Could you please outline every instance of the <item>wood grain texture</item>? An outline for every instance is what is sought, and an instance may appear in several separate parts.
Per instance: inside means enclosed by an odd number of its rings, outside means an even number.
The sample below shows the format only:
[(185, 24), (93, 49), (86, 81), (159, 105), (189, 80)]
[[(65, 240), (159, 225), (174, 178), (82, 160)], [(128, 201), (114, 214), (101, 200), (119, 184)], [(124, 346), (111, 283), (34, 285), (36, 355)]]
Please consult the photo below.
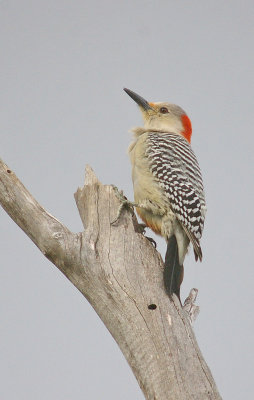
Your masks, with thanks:
[(88, 300), (113, 336), (131, 367), (147, 400), (216, 400), (221, 399), (213, 379), (199, 349), (187, 315), (180, 305), (175, 295), (171, 301), (165, 293), (163, 286), (163, 263), (160, 255), (149, 241), (138, 231), (136, 217), (126, 210), (116, 225), (110, 224), (116, 217), (119, 203), (111, 186), (104, 186), (98, 181), (91, 168), (87, 166), (85, 185), (77, 190), (75, 197), (84, 227), (83, 233), (73, 233), (41, 207), (5, 164), (0, 162), (0, 201), (3, 207), (10, 216), (31, 239), (47, 258), (55, 264)]

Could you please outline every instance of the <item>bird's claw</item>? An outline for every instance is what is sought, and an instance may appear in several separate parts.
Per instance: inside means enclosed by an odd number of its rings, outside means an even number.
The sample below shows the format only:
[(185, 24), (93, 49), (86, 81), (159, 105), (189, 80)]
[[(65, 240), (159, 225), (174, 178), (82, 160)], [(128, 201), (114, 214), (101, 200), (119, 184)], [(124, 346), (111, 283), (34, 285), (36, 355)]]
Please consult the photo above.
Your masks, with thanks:
[(114, 191), (117, 198), (120, 202), (121, 203), (117, 213), (117, 216), (115, 220), (111, 222), (111, 226), (112, 225), (116, 224), (119, 220), (122, 214), (124, 209), (129, 209), (131, 212), (133, 216), (134, 212), (134, 208), (135, 204), (128, 200), (126, 196), (124, 196), (123, 191), (119, 191), (117, 187), (113, 185), (112, 186), (112, 187)]
[(136, 232), (137, 232), (144, 235), (145, 233), (145, 229), (148, 227), (143, 223), (137, 223), (137, 225), (135, 227)]
[(122, 202), (127, 200), (126, 196), (124, 196), (123, 191), (124, 190), (119, 190), (115, 185), (111, 185), (111, 186), (115, 193), (115, 195), (121, 203)]
[(156, 250), (157, 247), (157, 244), (153, 238), (149, 237), (146, 236), (146, 239), (150, 241)]

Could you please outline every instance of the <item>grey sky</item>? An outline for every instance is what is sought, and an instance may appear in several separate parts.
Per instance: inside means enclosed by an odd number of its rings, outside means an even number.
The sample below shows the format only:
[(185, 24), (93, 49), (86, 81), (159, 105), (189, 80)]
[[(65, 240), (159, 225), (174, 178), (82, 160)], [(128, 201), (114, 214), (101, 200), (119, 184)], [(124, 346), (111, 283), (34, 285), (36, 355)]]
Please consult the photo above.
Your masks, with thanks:
[[(126, 3), (117, 1), (51, 0), (2, 0), (0, 4), (0, 41), (1, 63), (0, 86), (0, 130), (1, 156), (41, 204), (73, 231), (80, 231), (82, 227), (72, 194), (83, 183), (85, 163), (90, 163), (102, 183), (114, 183), (133, 199), (130, 168), (126, 150), (130, 139), (129, 128), (141, 123), (140, 111), (121, 88), (128, 87), (151, 101), (168, 101), (178, 104), (188, 112), (193, 124), (193, 147), (201, 165), (206, 190), (208, 213), (202, 242), (204, 258), (203, 264), (196, 264), (192, 253), (186, 258), (183, 294), (187, 295), (191, 287), (199, 288), (198, 303), (202, 310), (195, 325), (196, 336), (204, 356), (212, 371), (223, 399), (253, 399), (253, 299), (253, 170), (253, 69), (254, 1), (159, 1), (130, 0)], [(33, 244), (1, 209), (0, 249), (1, 253), (0, 288), (1, 341), (0, 346), (0, 398), (4, 400), (87, 399), (143, 399), (143, 395), (119, 349), (86, 300), (41, 254)], [(159, 251), (165, 252), (164, 241), (159, 239)]]

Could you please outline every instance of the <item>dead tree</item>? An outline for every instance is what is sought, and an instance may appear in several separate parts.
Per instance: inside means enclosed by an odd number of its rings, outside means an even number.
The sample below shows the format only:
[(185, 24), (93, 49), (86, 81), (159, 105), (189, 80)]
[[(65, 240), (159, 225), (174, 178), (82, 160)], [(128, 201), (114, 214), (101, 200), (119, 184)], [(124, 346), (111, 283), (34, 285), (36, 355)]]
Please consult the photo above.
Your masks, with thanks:
[(84, 227), (84, 231), (80, 233), (73, 233), (43, 208), (32, 196), (8, 167), (1, 161), (0, 166), (0, 202), (9, 215), (30, 238), (40, 250), (76, 287), (88, 300), (116, 341), (133, 371), (146, 399), (151, 400), (216, 400), (221, 399), (210, 371), (203, 358), (198, 346), (187, 314), (174, 295), (172, 300), (165, 294), (163, 286), (163, 262), (160, 255), (149, 241), (139, 232), (136, 217), (129, 212), (125, 212), (117, 224), (112, 226), (112, 222), (116, 217), (119, 203), (111, 186), (103, 185), (98, 181), (91, 168), (87, 167), (84, 187), (77, 190), (75, 198)]

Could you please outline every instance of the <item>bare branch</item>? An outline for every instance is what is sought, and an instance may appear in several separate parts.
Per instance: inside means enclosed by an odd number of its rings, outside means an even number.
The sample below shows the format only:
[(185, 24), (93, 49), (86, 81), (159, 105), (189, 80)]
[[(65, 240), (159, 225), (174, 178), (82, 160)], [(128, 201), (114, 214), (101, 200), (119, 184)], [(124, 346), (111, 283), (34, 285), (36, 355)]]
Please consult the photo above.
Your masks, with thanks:
[(30, 238), (47, 258), (55, 264), (66, 275), (70, 275), (70, 269), (67, 273), (66, 269), (70, 267), (70, 264), (76, 265), (77, 259), (79, 263), (79, 254), (77, 251), (78, 241), (78, 236), (72, 233), (53, 216), (48, 213), (32, 196), (15, 175), (1, 159), (0, 161), (0, 202), (2, 206), (9, 215)]
[(8, 172), (8, 167), (2, 164), (0, 171), (0, 202), (12, 218), (29, 236), (34, 242), (66, 275), (90, 302), (117, 342), (133, 371), (147, 400), (216, 400), (221, 399), (214, 381), (197, 345), (188, 317), (175, 296), (170, 300), (163, 289), (163, 261), (154, 247), (142, 234), (138, 233), (136, 217), (125, 211), (116, 227), (110, 223), (116, 218), (119, 203), (111, 186), (103, 186), (97, 179), (91, 169), (87, 168), (85, 186), (77, 191), (75, 198), (85, 229), (83, 233), (75, 235), (49, 214), (36, 202), (12, 172)]

